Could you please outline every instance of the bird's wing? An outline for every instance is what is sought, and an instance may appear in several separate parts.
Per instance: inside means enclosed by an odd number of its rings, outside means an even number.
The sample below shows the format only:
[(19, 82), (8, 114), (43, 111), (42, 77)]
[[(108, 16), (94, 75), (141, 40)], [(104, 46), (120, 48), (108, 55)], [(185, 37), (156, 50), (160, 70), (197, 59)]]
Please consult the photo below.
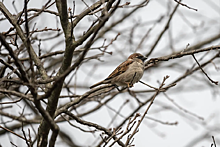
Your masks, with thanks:
[(127, 60), (125, 61), (118, 66), (104, 81), (106, 81), (118, 76), (125, 72), (128, 68), (130, 64), (131, 64), (135, 61), (131, 60)]

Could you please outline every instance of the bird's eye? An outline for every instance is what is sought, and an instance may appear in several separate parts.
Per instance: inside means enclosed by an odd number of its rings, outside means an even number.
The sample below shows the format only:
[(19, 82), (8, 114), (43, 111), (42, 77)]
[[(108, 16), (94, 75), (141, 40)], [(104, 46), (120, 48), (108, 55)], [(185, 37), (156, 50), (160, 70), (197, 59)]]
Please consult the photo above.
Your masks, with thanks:
[(139, 59), (142, 59), (143, 56), (135, 56)]

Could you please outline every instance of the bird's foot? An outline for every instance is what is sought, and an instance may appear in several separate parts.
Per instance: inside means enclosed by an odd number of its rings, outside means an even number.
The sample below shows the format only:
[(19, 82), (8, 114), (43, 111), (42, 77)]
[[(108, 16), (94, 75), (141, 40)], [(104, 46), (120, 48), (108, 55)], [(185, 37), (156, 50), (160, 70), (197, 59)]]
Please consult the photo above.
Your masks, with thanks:
[(126, 83), (128, 88), (132, 88), (133, 86), (133, 84), (128, 82)]

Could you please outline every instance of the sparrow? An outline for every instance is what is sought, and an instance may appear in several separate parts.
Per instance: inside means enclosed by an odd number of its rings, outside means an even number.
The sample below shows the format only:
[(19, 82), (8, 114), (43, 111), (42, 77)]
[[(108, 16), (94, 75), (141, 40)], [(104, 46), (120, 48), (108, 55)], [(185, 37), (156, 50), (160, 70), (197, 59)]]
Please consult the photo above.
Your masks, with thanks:
[(120, 64), (107, 78), (91, 86), (90, 89), (91, 89), (102, 84), (112, 84), (116, 86), (129, 87), (127, 88), (133, 87), (133, 84), (138, 82), (142, 77), (144, 72), (144, 61), (148, 58), (139, 53), (132, 53), (127, 59), (127, 60)]

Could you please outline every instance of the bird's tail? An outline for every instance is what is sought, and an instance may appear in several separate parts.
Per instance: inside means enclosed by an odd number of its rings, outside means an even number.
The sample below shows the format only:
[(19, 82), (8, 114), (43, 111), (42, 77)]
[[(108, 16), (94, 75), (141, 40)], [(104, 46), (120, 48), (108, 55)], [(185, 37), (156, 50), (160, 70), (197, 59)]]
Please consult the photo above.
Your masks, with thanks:
[(104, 81), (101, 81), (91, 86), (90, 89), (91, 89), (102, 84), (104, 84)]

